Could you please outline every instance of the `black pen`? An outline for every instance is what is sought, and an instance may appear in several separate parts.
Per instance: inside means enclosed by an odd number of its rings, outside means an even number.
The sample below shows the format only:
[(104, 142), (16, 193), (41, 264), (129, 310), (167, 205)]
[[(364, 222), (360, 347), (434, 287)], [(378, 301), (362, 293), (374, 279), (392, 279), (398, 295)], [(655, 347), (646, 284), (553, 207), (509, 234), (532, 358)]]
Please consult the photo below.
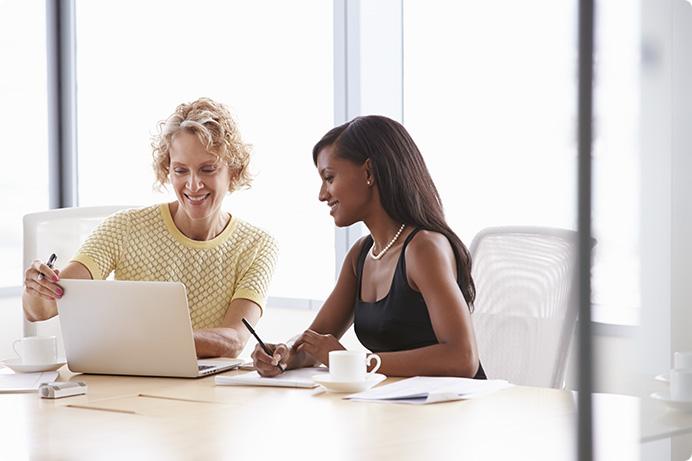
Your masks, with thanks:
[[(52, 253), (49, 258), (46, 264), (49, 268), (53, 269), (54, 264), (57, 259), (56, 253)], [(44, 278), (44, 274), (40, 272), (37, 278), (38, 280), (42, 280)]]
[[(268, 356), (273, 356), (273, 354), (260, 338), (250, 324), (243, 317), (241, 320), (249, 331), (255, 338), (260, 346)], [(275, 366), (279, 367), (282, 371), (285, 370), (285, 365), (280, 362)]]

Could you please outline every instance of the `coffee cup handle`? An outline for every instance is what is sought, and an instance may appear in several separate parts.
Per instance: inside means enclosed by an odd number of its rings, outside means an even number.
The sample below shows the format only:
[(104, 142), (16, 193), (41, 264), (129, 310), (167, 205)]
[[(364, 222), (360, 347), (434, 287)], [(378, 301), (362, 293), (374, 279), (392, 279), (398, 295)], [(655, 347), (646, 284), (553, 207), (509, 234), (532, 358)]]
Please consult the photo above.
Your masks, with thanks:
[(12, 347), (16, 355), (21, 359), (21, 355), (17, 350), (16, 346), (20, 341), (21, 343), (21, 339), (18, 339), (14, 341), (13, 340)]
[(378, 355), (374, 354), (371, 354), (367, 356), (366, 360), (366, 364), (369, 366), (373, 359), (374, 359), (376, 363), (372, 370), (366, 374), (371, 375), (377, 372), (381, 365), (381, 359)]

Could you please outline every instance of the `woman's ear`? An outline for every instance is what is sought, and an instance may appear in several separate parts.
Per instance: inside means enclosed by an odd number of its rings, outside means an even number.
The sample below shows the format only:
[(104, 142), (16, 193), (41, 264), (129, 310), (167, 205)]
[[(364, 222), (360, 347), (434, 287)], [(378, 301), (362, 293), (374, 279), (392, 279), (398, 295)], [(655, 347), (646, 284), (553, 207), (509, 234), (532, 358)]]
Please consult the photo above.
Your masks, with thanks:
[(374, 177), (373, 172), (372, 163), (370, 159), (367, 159), (364, 164), (365, 172), (366, 182), (368, 186), (372, 186), (374, 183)]

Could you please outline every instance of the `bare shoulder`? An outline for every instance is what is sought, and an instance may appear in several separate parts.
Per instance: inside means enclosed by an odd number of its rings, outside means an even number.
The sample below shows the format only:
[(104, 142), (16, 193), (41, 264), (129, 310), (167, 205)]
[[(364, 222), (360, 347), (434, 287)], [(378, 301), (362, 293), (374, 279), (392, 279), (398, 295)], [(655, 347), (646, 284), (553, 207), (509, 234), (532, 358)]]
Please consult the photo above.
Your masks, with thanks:
[(447, 260), (450, 258), (454, 259), (454, 253), (451, 245), (446, 236), (438, 232), (426, 230), (420, 230), (413, 238), (406, 249), (406, 256), (407, 260), (426, 262), (433, 261)]
[(356, 265), (358, 256), (362, 250), (365, 241), (370, 235), (365, 235), (357, 240), (352, 246), (349, 251), (345, 259), (348, 263), (355, 274), (356, 270)]
[(409, 284), (415, 291), (423, 291), (424, 287), (439, 289), (438, 283), (443, 280), (452, 281), (456, 279), (455, 258), (452, 247), (445, 235), (433, 231), (421, 230), (412, 239), (406, 249), (405, 255), (406, 267), (406, 273)]

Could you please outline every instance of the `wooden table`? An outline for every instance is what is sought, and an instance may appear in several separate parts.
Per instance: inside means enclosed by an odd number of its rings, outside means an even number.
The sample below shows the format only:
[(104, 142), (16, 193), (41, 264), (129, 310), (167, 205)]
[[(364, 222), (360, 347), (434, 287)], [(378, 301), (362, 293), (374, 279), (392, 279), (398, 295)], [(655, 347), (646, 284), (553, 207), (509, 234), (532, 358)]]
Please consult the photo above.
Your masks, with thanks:
[[(186, 379), (73, 375), (63, 368), (60, 379), (85, 381), (89, 387), (88, 395), (56, 400), (39, 399), (36, 394), (0, 394), (0, 459), (242, 459), (417, 460), (460, 459), (469, 460), (501, 459), (568, 460), (576, 458), (576, 398), (573, 392), (516, 386), (478, 399), (423, 406), (342, 401), (342, 395), (300, 389), (216, 386), (212, 377), (200, 379)], [(594, 400), (597, 451), (600, 459), (638, 459), (640, 438), (639, 419), (639, 398), (596, 393)], [(101, 410), (75, 407), (79, 405), (101, 408)]]

